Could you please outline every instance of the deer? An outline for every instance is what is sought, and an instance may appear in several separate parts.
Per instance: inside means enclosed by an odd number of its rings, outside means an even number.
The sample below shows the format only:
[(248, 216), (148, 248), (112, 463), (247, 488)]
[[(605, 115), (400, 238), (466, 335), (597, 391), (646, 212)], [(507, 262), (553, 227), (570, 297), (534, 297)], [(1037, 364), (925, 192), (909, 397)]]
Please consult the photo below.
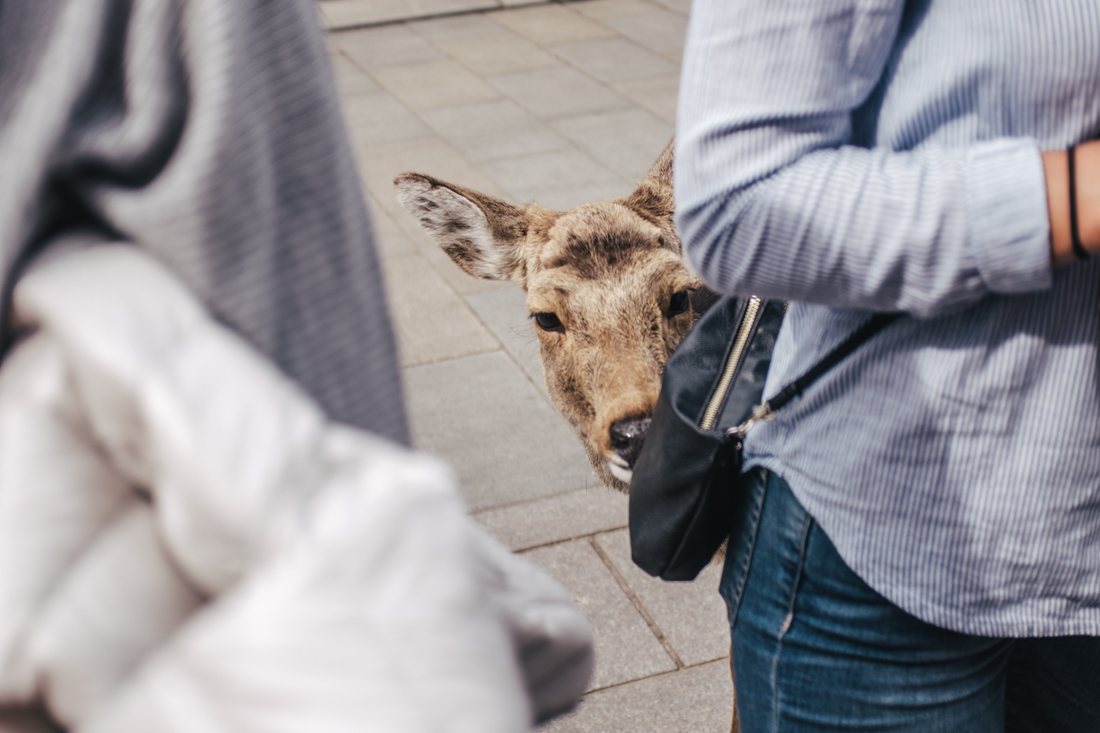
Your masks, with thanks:
[[(629, 196), (582, 205), (562, 213), (531, 203), (520, 206), (420, 173), (404, 172), (394, 179), (396, 198), (461, 269), (475, 278), (515, 281), (526, 293), (526, 302), (539, 340), (540, 356), (550, 400), (583, 444), (593, 471), (605, 485), (626, 493), (659, 393), (664, 369), (669, 357), (704, 311), (718, 299), (685, 264), (680, 240), (674, 226), (673, 145), (672, 141)], [(739, 731), (735, 701), (731, 733)], [(724, 558), (724, 545), (715, 560)]]
[(515, 281), (526, 293), (526, 304), (535, 325), (548, 394), (552, 403), (580, 439), (596, 476), (609, 487), (626, 492), (656, 403), (666, 361), (705, 308), (717, 299), (684, 264), (681, 244), (673, 224), (673, 145), (671, 141), (635, 190), (626, 197), (582, 205), (562, 213), (531, 203), (520, 206), (420, 173), (402, 173), (393, 180), (397, 199), (459, 267), (476, 278)]

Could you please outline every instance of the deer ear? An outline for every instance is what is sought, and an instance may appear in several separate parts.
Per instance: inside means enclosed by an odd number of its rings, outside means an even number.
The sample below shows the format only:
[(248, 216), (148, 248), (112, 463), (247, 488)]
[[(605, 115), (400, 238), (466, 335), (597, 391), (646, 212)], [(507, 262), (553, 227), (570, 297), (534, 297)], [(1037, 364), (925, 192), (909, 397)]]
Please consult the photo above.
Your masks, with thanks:
[(663, 152), (637, 187), (622, 203), (663, 229), (673, 230), (672, 218), (674, 210), (673, 179), (673, 141), (670, 141)]
[(522, 283), (522, 250), (527, 228), (524, 210), (495, 198), (418, 173), (402, 173), (394, 179), (396, 197), (454, 262), (470, 275), (485, 279), (514, 279)]

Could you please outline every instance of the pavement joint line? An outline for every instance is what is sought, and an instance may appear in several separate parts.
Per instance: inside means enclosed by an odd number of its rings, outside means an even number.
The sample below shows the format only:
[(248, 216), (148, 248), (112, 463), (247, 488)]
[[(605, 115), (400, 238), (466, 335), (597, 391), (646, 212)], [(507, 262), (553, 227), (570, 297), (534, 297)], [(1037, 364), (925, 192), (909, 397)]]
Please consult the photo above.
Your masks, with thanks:
[(590, 697), (594, 694), (605, 692), (632, 685), (637, 685), (638, 682), (647, 682), (651, 680), (677, 676), (690, 669), (695, 669), (709, 665), (713, 665), (717, 661), (724, 661), (729, 658), (732, 665), (733, 661), (728, 656), (715, 659), (709, 659), (705, 661), (697, 661), (692, 665), (687, 665), (682, 669), (678, 668), (660, 672), (655, 672), (653, 674), (626, 680), (590, 690), (584, 693), (584, 698)]
[[(579, 487), (574, 489), (570, 489), (546, 496), (539, 496), (522, 499), (510, 503), (492, 506), (476, 510), (469, 514), (474, 517), (479, 515), (497, 510), (508, 509), (563, 496), (567, 494), (575, 493), (585, 491), (615, 491), (614, 489), (610, 489), (602, 484), (595, 484), (591, 486)], [(624, 524), (622, 527), (617, 527), (606, 530), (598, 530), (592, 533), (576, 536), (581, 537), (622, 528), (628, 526)]]
[[(465, 296), (462, 296), (462, 300), (467, 304), (473, 314), (482, 324), (493, 338), (500, 344), (500, 348), (507, 353), (508, 356), (521, 373), (535, 388), (541, 395), (542, 391), (534, 378), (527, 371), (515, 355), (512, 354), (510, 350), (506, 348), (502, 340), (493, 329), (469, 303)], [(558, 0), (552, 0), (552, 2), (558, 2)]]
[(661, 644), (676, 666), (677, 671), (686, 669), (687, 665), (682, 660), (650, 614), (644, 607), (641, 601), (614, 564), (609, 556), (596, 540), (596, 536), (592, 536), (589, 541), (593, 548), (607, 567), (622, 590), (627, 596)]
[(406, 369), (441, 364), (445, 362), (452, 361), (469, 357), (495, 353), (499, 351), (506, 351), (503, 347), (499, 347), (465, 353), (458, 356), (450, 356), (437, 358), (424, 361), (414, 361), (407, 364), (403, 364), (401, 368)]
[(597, 694), (646, 681), (656, 680), (674, 676), (682, 673), (690, 669), (694, 669), (730, 659), (728, 656), (697, 663), (673, 670), (659, 672), (645, 676), (608, 685), (590, 690), (583, 695), (584, 698)]
[[(499, 11), (532, 7), (546, 5), (561, 5), (580, 2), (584, 0), (532, 0), (534, 1), (503, 6), (471, 8), (435, 13), (429, 13), (414, 15), (391, 19), (353, 23), (327, 28), (326, 33), (334, 33), (395, 25), (424, 20), (431, 20), (465, 16)], [(341, 0), (330, 0), (335, 3)]]
[[(588, 533), (580, 534), (566, 538), (554, 540), (513, 551), (516, 554), (521, 554), (540, 549), (557, 546), (584, 539), (593, 540), (597, 535), (629, 528), (625, 524), (621, 526), (604, 528)], [(601, 551), (597, 550), (598, 554)]]

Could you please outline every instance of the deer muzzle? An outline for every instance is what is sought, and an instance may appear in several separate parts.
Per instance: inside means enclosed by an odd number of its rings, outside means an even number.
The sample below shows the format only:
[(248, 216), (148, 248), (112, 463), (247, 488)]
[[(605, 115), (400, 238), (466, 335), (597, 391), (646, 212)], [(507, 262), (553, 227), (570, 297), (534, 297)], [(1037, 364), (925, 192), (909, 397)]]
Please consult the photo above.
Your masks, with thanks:
[(643, 444), (645, 436), (651, 421), (650, 417), (635, 417), (616, 420), (611, 425), (609, 431), (611, 447), (617, 461), (609, 461), (609, 467), (614, 475), (624, 481), (629, 482), (632, 471)]

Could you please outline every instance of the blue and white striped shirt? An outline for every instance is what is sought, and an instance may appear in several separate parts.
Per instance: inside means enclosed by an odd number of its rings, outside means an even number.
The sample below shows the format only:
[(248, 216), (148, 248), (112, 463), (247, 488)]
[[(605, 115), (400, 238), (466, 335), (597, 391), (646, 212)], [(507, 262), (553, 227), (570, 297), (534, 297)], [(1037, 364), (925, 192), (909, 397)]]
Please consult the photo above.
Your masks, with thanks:
[(782, 474), (855, 572), (889, 600), (930, 623), (967, 633), (995, 636), (1100, 635), (1100, 376), (1097, 350), (1100, 261), (1051, 270), (1048, 214), (1040, 151), (1091, 138), (1100, 128), (1100, 2), (1092, 0), (695, 0), (682, 73), (675, 170), (678, 222), (688, 253), (705, 280), (717, 290), (792, 300), (767, 386), (769, 395), (801, 373), (866, 319), (868, 310), (907, 312), (770, 421), (754, 427), (746, 446), (748, 460)]

